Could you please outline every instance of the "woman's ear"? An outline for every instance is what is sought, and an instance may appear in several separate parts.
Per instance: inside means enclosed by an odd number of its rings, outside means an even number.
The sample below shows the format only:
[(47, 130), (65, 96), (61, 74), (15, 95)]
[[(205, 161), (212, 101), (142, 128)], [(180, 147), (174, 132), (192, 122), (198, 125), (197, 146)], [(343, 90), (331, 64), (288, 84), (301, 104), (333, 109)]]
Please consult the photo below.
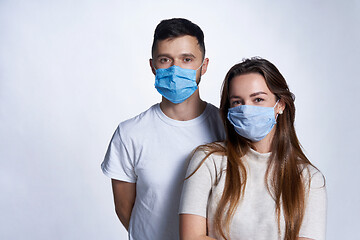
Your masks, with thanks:
[(283, 114), (285, 108), (285, 104), (283, 100), (281, 99), (280, 99), (277, 106), (277, 113), (279, 114)]

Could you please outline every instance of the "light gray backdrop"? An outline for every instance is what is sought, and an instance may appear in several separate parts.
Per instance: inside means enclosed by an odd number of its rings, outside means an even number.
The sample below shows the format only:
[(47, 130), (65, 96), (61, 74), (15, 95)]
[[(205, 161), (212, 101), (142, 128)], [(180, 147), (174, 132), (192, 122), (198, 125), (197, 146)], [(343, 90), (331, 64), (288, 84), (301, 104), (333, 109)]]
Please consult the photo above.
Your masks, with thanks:
[(54, 1), (38, 1), (0, 0), (0, 233), (0, 239), (32, 239), (36, 240), (59, 239), (73, 240), (84, 239), (126, 239), (126, 233), (115, 216), (110, 181), (101, 172), (100, 165), (112, 134), (118, 123), (142, 112), (161, 99), (154, 87), (154, 78), (148, 63), (154, 28), (164, 18), (185, 17), (198, 24), (204, 31), (208, 57), (210, 61), (209, 68), (200, 85), (202, 98), (218, 106), (220, 87), (227, 70), (244, 57), (261, 56), (273, 62), (284, 75), (296, 97), (297, 116), (296, 127), (301, 142), (309, 158), (326, 175), (328, 191), (328, 222), (327, 239), (359, 239), (360, 194), (358, 185), (360, 181), (359, 134), (359, 109), (360, 1), (265, 1), (120, 1)]

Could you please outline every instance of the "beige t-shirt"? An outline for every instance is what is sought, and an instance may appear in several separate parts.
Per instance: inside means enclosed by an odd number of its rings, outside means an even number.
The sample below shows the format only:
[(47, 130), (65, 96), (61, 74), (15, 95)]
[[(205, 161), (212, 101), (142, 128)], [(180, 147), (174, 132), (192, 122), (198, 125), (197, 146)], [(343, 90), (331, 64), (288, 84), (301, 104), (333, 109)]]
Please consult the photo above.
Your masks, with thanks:
[[(270, 153), (261, 154), (251, 149), (242, 159), (247, 169), (247, 182), (244, 197), (239, 204), (232, 221), (230, 225), (230, 239), (258, 240), (283, 239), (284, 235), (284, 228), (285, 224), (283, 215), (280, 216), (280, 234), (279, 236), (277, 219), (275, 209), (275, 202), (267, 189), (264, 179)], [(215, 233), (213, 225), (213, 220), (218, 203), (222, 195), (225, 181), (227, 160), (226, 162), (226, 156), (212, 154), (196, 172), (196, 173), (187, 180), (184, 183), (180, 206), (179, 214), (194, 214), (207, 218), (208, 230), (208, 235), (216, 239), (223, 239)], [(305, 214), (300, 231), (299, 237), (305, 237), (320, 240), (325, 239), (326, 223), (326, 189), (323, 175), (315, 168), (310, 166), (302, 172), (305, 179), (311, 181), (310, 189), (306, 199), (306, 205)], [(206, 156), (203, 151), (196, 152), (189, 165), (186, 177), (189, 176), (198, 167), (200, 162)], [(216, 179), (219, 180), (216, 186)]]

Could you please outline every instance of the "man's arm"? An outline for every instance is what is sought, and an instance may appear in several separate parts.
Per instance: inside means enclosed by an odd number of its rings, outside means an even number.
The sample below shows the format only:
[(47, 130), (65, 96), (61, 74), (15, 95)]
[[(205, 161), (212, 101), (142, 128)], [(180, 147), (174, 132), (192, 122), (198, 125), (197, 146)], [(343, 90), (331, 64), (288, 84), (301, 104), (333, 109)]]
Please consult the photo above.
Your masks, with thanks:
[(115, 209), (117, 215), (124, 227), (125, 227), (128, 231), (131, 214), (135, 200), (136, 196), (136, 183), (131, 183), (112, 179), (112, 185), (113, 193), (114, 197)]

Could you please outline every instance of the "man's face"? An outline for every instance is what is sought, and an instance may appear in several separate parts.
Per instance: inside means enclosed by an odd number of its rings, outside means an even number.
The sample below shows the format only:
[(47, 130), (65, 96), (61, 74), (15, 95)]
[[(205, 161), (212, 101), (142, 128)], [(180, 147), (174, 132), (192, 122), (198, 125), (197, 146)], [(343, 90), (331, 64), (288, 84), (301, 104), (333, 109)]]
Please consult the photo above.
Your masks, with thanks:
[(203, 63), (203, 65), (197, 72), (196, 81), (206, 72), (208, 61), (207, 57), (203, 62), (202, 53), (199, 47), (196, 37), (186, 35), (172, 39), (167, 39), (157, 42), (157, 45), (153, 55), (153, 59), (149, 60), (154, 74), (155, 74), (155, 69), (168, 68), (174, 65), (181, 67), (181, 68), (197, 70), (201, 65)]

